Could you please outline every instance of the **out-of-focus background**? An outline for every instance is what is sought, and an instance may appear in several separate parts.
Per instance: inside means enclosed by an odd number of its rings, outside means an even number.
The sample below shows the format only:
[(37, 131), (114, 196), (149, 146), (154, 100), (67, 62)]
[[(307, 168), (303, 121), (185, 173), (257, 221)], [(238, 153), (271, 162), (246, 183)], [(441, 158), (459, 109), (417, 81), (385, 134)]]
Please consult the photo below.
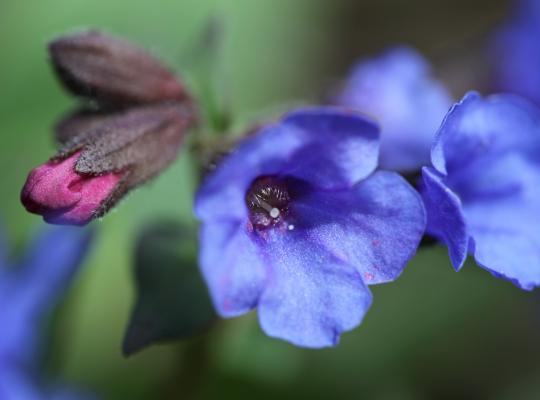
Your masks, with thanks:
[[(221, 321), (206, 334), (182, 343), (152, 347), (128, 359), (121, 357), (121, 343), (134, 297), (131, 272), (136, 231), (153, 218), (169, 216), (194, 224), (190, 205), (196, 182), (186, 153), (170, 169), (152, 183), (134, 192), (103, 220), (94, 223), (99, 229), (98, 240), (78, 280), (56, 314), (53, 345), (47, 365), (49, 373), (101, 394), (106, 399), (237, 398), (484, 399), (540, 399), (540, 296), (519, 290), (506, 281), (494, 279), (471, 262), (458, 274), (452, 270), (444, 248), (436, 246), (424, 248), (395, 283), (373, 287), (374, 302), (361, 327), (344, 335), (337, 348), (314, 351), (302, 349), (262, 335), (254, 314), (234, 320)], [(510, 5), (504, 0), (226, 0), (147, 0), (0, 0), (0, 213), (14, 246), (19, 249), (41, 223), (38, 216), (27, 214), (19, 203), (19, 193), (29, 170), (48, 159), (54, 148), (50, 133), (53, 122), (75, 104), (58, 85), (47, 62), (46, 43), (57, 35), (94, 26), (135, 41), (152, 51), (194, 82), (200, 74), (194, 61), (194, 47), (209, 20), (217, 16), (222, 24), (220, 66), (213, 69), (233, 117), (241, 124), (290, 104), (319, 101), (339, 80), (357, 58), (373, 54), (392, 44), (407, 43), (418, 48), (434, 63), (436, 75), (447, 82), (457, 99), (469, 88), (484, 88), (487, 73), (480, 53), (490, 33), (505, 16)]]

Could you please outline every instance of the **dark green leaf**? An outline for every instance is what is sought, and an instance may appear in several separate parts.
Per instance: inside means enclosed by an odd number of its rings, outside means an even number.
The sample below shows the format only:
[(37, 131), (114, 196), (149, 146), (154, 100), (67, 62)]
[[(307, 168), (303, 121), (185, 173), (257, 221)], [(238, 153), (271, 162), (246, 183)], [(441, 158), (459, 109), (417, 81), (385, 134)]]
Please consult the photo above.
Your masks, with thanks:
[(146, 227), (139, 236), (136, 247), (134, 269), (137, 291), (137, 300), (123, 341), (123, 355), (129, 356), (155, 343), (184, 339), (206, 330), (216, 318), (206, 287), (200, 274), (196, 259), (197, 248), (194, 232), (175, 222), (159, 222)]

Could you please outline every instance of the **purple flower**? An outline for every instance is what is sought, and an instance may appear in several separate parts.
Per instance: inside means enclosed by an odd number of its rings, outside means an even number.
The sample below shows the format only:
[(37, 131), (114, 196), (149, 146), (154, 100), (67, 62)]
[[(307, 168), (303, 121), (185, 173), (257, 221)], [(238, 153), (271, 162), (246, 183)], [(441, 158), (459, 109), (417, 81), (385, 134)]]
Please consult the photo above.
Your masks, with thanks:
[(432, 77), (429, 64), (421, 55), (411, 48), (399, 47), (390, 50), (374, 58), (360, 61), (353, 69), (342, 91), (336, 99), (337, 104), (355, 109), (372, 116), (380, 122), (382, 128), (380, 157), (379, 161), (381, 168), (400, 171), (409, 171), (417, 169), (429, 163), (429, 152), (435, 133), (452, 102), (450, 95), (444, 86)]
[(352, 112), (323, 107), (295, 111), (246, 139), (208, 177), (196, 196), (195, 212), (202, 223), (200, 235), (200, 263), (216, 309), (224, 317), (239, 316), (257, 307), (261, 328), (270, 336), (284, 339), (300, 346), (318, 348), (337, 344), (341, 333), (358, 326), (371, 303), (371, 294), (366, 285), (388, 282), (396, 279), (415, 252), (425, 227), (425, 215), (420, 197), (407, 182), (394, 172), (376, 172), (379, 144), (377, 126)]
[(494, 83), (496, 90), (514, 93), (523, 96), (540, 105), (540, 49), (540, 0), (521, 0), (516, 2), (516, 7), (512, 16), (499, 30), (494, 36), (491, 48), (491, 65), (493, 69)]
[(2, 328), (0, 332), (0, 398), (8, 400), (15, 399), (45, 399), (68, 398), (75, 399), (88, 398), (69, 392), (65, 388), (51, 387), (42, 387), (38, 383), (40, 377), (37, 370), (41, 326), (43, 319), (52, 309), (61, 296), (65, 293), (86, 253), (90, 242), (90, 231), (64, 227), (46, 230), (38, 237), (18, 265), (8, 268), (7, 253), (4, 237), (0, 234), (0, 324)]
[(499, 95), (483, 98), (476, 93), (469, 93), (450, 111), (442, 125), (432, 151), (432, 167), (423, 169), (423, 195), (428, 215), (427, 231), (447, 244), (454, 269), (460, 270), (469, 252), (478, 264), (496, 276), (509, 280), (520, 287), (529, 290), (540, 284), (540, 179), (540, 111), (526, 101), (511, 95)]

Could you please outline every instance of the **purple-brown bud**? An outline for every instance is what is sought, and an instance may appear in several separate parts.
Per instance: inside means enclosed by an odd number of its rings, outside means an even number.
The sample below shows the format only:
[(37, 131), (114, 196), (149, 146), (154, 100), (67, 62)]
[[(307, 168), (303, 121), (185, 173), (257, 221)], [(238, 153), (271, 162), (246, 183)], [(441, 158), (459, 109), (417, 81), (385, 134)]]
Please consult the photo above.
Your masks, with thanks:
[(97, 31), (90, 31), (67, 36), (61, 37), (48, 44), (52, 63), (62, 84), (75, 95), (91, 99), (105, 105), (123, 106), (168, 101), (182, 101), (189, 97), (183, 85), (174, 74), (159, 61), (143, 50), (124, 40), (106, 35)]
[(57, 125), (55, 131), (60, 148), (55, 156), (47, 163), (31, 171), (20, 198), (28, 211), (43, 215), (47, 222), (81, 225), (105, 214), (130, 190), (156, 176), (175, 160), (186, 132), (197, 120), (196, 110), (191, 97), (174, 75), (157, 60), (128, 42), (93, 31), (57, 39), (50, 46), (52, 61), (63, 84), (76, 95), (96, 100), (97, 108), (84, 108), (65, 117)]

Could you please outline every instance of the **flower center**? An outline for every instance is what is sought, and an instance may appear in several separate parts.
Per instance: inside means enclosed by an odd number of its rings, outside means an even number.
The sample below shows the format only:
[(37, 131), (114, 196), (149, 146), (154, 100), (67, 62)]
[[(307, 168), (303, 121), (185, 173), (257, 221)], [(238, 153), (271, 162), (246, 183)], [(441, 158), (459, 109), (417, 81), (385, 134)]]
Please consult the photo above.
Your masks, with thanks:
[(254, 180), (247, 192), (245, 198), (246, 204), (248, 208), (250, 221), (255, 228), (262, 229), (275, 225), (287, 215), (290, 201), (289, 193), (285, 184), (282, 180), (274, 176), (261, 176)]

